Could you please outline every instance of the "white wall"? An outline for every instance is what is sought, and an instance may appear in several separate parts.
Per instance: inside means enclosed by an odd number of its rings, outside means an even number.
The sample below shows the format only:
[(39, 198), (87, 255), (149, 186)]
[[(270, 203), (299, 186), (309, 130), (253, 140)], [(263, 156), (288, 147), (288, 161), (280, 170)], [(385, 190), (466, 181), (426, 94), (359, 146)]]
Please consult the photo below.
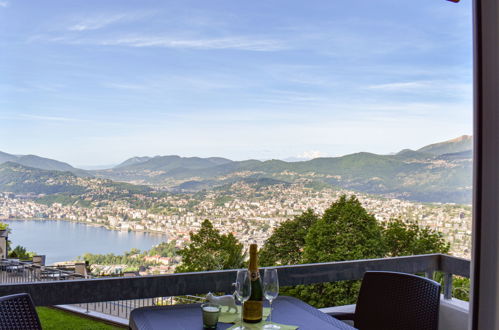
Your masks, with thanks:
[(468, 330), (469, 314), (469, 306), (468, 302), (452, 298), (453, 299), (447, 300), (442, 297), (440, 305), (439, 322), (439, 330)]

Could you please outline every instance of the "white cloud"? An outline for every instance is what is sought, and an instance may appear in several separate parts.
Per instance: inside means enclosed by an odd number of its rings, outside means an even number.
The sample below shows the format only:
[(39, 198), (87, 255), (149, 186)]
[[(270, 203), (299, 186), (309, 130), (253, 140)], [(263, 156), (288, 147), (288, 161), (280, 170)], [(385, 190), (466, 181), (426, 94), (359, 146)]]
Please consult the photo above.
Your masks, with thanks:
[(240, 36), (235, 37), (217, 38), (180, 39), (160, 36), (133, 36), (108, 40), (103, 40), (97, 43), (101, 45), (110, 46), (150, 47), (197, 49), (236, 49), (254, 51), (277, 51), (286, 48), (282, 42), (270, 39), (263, 39)]
[[(242, 36), (236, 36), (220, 38), (196, 38), (188, 39), (163, 36), (135, 36), (115, 37), (111, 39), (101, 38), (84, 38), (73, 36), (52, 36), (40, 34), (30, 37), (27, 42), (51, 42), (70, 45), (89, 45), (112, 46), (120, 46), (141, 48), (150, 47), (181, 49), (191, 49), (214, 50), (230, 49), (251, 51), (268, 52), (279, 51), (290, 47), (280, 40), (275, 39), (257, 38)], [(84, 32), (83, 24), (79, 29)]]
[(374, 85), (368, 86), (368, 89), (386, 90), (389, 91), (397, 91), (412, 90), (416, 89), (427, 88), (431, 86), (432, 85), (428, 82), (424, 81), (414, 81), (410, 82), (405, 82), (391, 83)]
[(0, 7), (5, 8), (9, 6), (9, 3), (6, 1), (0, 1)]
[(372, 90), (390, 92), (398, 92), (419, 93), (444, 95), (465, 95), (467, 94), (471, 96), (472, 87), (472, 83), (457, 83), (452, 81), (432, 80), (430, 81), (414, 81), (379, 84), (367, 86), (367, 89)]

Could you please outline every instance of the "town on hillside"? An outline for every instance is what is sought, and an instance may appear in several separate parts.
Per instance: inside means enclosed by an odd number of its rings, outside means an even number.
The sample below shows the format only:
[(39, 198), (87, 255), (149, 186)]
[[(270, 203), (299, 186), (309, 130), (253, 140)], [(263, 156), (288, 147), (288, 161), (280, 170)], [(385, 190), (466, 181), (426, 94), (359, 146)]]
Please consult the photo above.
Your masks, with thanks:
[[(125, 200), (108, 200), (100, 206), (87, 207), (57, 203), (47, 204), (38, 203), (35, 198), (29, 198), (9, 193), (0, 193), (0, 219), (52, 219), (64, 221), (73, 221), (102, 226), (115, 230), (130, 231), (144, 231), (165, 234), (169, 241), (175, 241), (178, 249), (189, 243), (189, 233), (197, 231), (204, 219), (209, 219), (222, 234), (231, 233), (247, 247), (252, 241), (262, 246), (277, 225), (310, 208), (321, 215), (341, 194), (356, 195), (366, 209), (381, 222), (397, 218), (442, 232), (446, 240), (451, 244), (451, 255), (469, 258), (471, 241), (471, 207), (462, 205), (431, 203), (421, 203), (357, 193), (341, 189), (307, 187), (307, 183), (260, 185), (256, 183), (237, 182), (222, 190), (209, 191), (202, 194), (170, 194), (160, 197), (141, 195), (134, 196), (138, 200), (142, 200), (149, 208), (141, 208)], [(147, 256), (145, 261), (160, 264), (159, 268), (152, 270), (161, 273), (173, 272), (178, 261), (169, 257)]]

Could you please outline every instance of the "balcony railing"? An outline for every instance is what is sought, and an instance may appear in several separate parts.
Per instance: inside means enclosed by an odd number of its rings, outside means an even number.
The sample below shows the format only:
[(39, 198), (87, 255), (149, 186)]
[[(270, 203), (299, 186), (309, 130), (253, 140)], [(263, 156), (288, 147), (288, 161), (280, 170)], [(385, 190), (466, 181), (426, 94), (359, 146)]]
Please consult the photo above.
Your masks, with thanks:
[(48, 266), (44, 266), (31, 262), (20, 261), (15, 259), (0, 259), (0, 285), (8, 283), (28, 283), (44, 281), (80, 279), (85, 277), (72, 271), (68, 271), (54, 267)]
[[(232, 290), (231, 283), (235, 280), (236, 270), (215, 271), (148, 276), (109, 278), (62, 280), (55, 281), (20, 283), (8, 283), (0, 285), (0, 296), (17, 293), (26, 292), (31, 295), (36, 305), (42, 306), (119, 301), (200, 294), (210, 292), (228, 292)], [(470, 261), (465, 259), (439, 254), (427, 254), (414, 256), (308, 264), (285, 266), (279, 266), (279, 278), (281, 286), (287, 286), (362, 279), (364, 272), (371, 270), (381, 270), (424, 274), (430, 278), (436, 270), (444, 273), (444, 297), (449, 300), (452, 296), (452, 275), (470, 277)]]

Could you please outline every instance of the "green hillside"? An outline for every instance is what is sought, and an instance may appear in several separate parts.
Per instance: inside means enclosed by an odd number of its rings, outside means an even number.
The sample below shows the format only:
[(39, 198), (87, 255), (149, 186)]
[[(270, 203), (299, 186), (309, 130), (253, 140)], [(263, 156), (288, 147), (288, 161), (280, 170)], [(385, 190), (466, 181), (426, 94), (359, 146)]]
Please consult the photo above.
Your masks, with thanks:
[(47, 194), (63, 193), (78, 194), (84, 193), (86, 189), (77, 183), (77, 176), (70, 172), (37, 169), (21, 165), (13, 162), (7, 162), (0, 165), (0, 190), (5, 192), (22, 193)]
[[(464, 136), (455, 139), (426, 146), (418, 150), (405, 149), (394, 155), (381, 155), (365, 152), (356, 153), (339, 157), (327, 157), (297, 162), (287, 162), (280, 160), (261, 161), (257, 160), (234, 161), (218, 157), (205, 158), (172, 156), (138, 157), (131, 158), (114, 168), (105, 170), (89, 171), (95, 178), (78, 177), (74, 173), (78, 170), (67, 164), (34, 156), (24, 156), (26, 162), (39, 166), (67, 169), (63, 171), (41, 170), (9, 162), (0, 166), (0, 190), (18, 193), (57, 194), (74, 195), (84, 193), (91, 189), (103, 198), (115, 198), (136, 193), (145, 193), (150, 189), (142, 185), (152, 185), (177, 191), (186, 191), (193, 192), (212, 189), (243, 180), (256, 180), (262, 184), (287, 183), (303, 180), (314, 182), (314, 186), (326, 185), (393, 197), (429, 202), (471, 203), (472, 153), (471, 149), (472, 137)], [(19, 157), (0, 152), (0, 159), (14, 157), (19, 161)]]
[(0, 164), (8, 162), (16, 163), (24, 166), (29, 167), (46, 170), (64, 171), (68, 171), (75, 174), (79, 176), (91, 176), (87, 171), (75, 168), (67, 163), (59, 161), (52, 159), (42, 157), (35, 155), (14, 155), (3, 152), (0, 152)]
[(148, 187), (117, 182), (106, 179), (83, 178), (79, 177), (72, 173), (67, 171), (44, 170), (25, 166), (11, 162), (0, 164), (0, 191), (21, 194), (42, 194), (51, 195), (60, 194), (68, 196), (79, 196), (90, 192), (94, 195), (108, 196), (106, 198), (141, 193), (146, 193), (152, 190)]

